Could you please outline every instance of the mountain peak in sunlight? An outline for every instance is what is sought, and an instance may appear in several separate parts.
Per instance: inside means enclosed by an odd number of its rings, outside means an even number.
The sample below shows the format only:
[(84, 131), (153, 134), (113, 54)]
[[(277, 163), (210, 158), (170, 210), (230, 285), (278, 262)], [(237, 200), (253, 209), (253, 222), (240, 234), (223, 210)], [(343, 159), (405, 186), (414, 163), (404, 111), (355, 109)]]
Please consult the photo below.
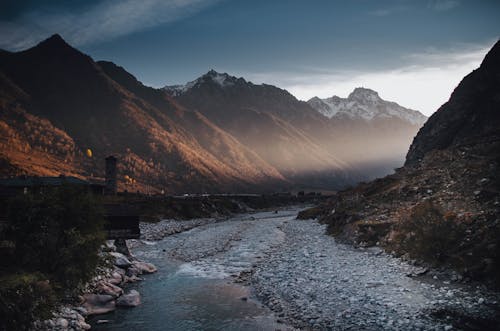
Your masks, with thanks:
[(323, 99), (316, 97), (312, 98), (308, 102), (312, 107), (325, 116), (331, 119), (343, 119), (371, 121), (377, 119), (383, 119), (396, 118), (417, 126), (421, 125), (426, 121), (427, 117), (418, 111), (406, 108), (394, 102), (383, 100), (376, 91), (367, 88), (359, 87), (352, 91), (347, 98), (342, 98), (337, 96), (333, 96), (329, 98)]
[(238, 83), (248, 83), (245, 79), (232, 76), (226, 73), (221, 73), (211, 69), (205, 74), (201, 76), (196, 79), (185, 84), (164, 86), (166, 87), (162, 88), (168, 93), (173, 96), (178, 96), (185, 93), (193, 88), (198, 88), (207, 84), (215, 84), (215, 86), (219, 88), (223, 88), (233, 86)]

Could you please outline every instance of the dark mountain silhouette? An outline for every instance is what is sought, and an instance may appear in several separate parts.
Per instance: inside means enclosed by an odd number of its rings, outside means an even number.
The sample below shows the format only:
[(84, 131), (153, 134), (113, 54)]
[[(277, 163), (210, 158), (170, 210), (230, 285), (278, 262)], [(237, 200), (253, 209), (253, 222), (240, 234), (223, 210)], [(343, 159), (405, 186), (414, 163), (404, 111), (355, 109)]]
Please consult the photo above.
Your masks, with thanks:
[(500, 111), (499, 107), (500, 99), (500, 45), (498, 42), (486, 56), (480, 67), (465, 77), (452, 94), (449, 100), (434, 113), (418, 133), (411, 146), (407, 156), (406, 164), (410, 165), (418, 163), (428, 153), (433, 150), (441, 150), (462, 145), (487, 143), (488, 141), (500, 139)]

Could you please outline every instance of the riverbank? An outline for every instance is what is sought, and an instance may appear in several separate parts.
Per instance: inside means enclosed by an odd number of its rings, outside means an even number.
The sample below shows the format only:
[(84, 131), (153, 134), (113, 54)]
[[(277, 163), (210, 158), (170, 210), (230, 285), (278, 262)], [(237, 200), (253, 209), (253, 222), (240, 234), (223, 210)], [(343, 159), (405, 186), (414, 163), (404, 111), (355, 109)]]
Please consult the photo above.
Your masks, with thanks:
[[(42, 321), (36, 321), (32, 330), (43, 331), (79, 331), (91, 329), (91, 325), (86, 322), (88, 318), (94, 316), (108, 313), (113, 311), (118, 308), (131, 308), (136, 307), (141, 304), (141, 296), (139, 292), (133, 289), (129, 291), (124, 290), (127, 285), (143, 280), (142, 275), (155, 273), (157, 270), (153, 264), (139, 260), (133, 256), (126, 256), (116, 251), (116, 247), (109, 241), (101, 254), (108, 261), (109, 267), (99, 267), (98, 273), (85, 287), (82, 294), (76, 302), (61, 305), (58, 310), (53, 313), (53, 318)], [(102, 320), (101, 323), (106, 323), (106, 320)]]
[(140, 325), (142, 330), (161, 330), (166, 320), (173, 330), (195, 330), (207, 326), (216, 329), (229, 325), (236, 328), (245, 325), (240, 329), (285, 330), (295, 328), (305, 329), (414, 330), (490, 329), (498, 308), (499, 296), (483, 287), (472, 284), (463, 284), (438, 276), (418, 276), (426, 271), (388, 255), (376, 248), (362, 249), (340, 244), (325, 233), (325, 227), (312, 220), (295, 220), (299, 208), (269, 212), (245, 214), (223, 220), (210, 219), (194, 220), (185, 228), (172, 220), (148, 225), (143, 234), (155, 234), (155, 226), (167, 237), (154, 241), (143, 241), (134, 247), (134, 253), (140, 258), (159, 264), (159, 271), (147, 282), (139, 284), (140, 291), (146, 293), (143, 305), (123, 314), (118, 311), (109, 318), (115, 321), (97, 330), (118, 330)]

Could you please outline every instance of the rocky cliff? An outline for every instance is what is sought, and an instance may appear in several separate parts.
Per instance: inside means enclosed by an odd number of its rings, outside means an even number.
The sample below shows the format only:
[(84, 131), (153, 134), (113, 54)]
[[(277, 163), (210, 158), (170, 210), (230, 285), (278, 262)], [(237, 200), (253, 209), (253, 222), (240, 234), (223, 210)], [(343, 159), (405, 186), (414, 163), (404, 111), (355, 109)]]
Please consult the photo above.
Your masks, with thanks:
[(421, 263), (451, 267), (467, 278), (495, 280), (500, 285), (500, 254), (500, 180), (498, 174), (500, 170), (500, 95), (498, 89), (500, 81), (500, 43), (497, 43), (488, 54), (479, 68), (465, 77), (452, 94), (449, 101), (435, 113), (418, 133), (408, 153), (405, 166), (397, 170), (395, 174), (340, 192), (328, 202), (316, 208), (303, 213), (302, 217), (316, 216), (329, 225), (329, 232), (344, 240), (363, 246), (380, 245), (392, 252)]

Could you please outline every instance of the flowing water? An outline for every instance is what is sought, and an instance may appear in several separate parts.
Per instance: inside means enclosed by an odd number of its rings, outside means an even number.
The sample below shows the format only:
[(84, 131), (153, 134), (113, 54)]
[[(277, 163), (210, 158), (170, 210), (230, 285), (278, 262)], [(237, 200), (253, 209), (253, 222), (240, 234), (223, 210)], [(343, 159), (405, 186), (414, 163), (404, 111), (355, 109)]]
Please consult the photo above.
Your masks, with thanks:
[[(271, 311), (253, 298), (248, 287), (236, 284), (233, 279), (242, 272), (250, 271), (252, 265), (261, 259), (263, 254), (282, 239), (282, 235), (275, 226), (295, 217), (297, 210), (238, 216), (225, 222), (203, 226), (138, 247), (133, 252), (138, 258), (156, 264), (158, 273), (146, 276), (144, 281), (129, 285), (125, 290), (136, 289), (141, 293), (142, 305), (131, 309), (118, 309), (111, 313), (93, 317), (90, 321), (93, 330), (273, 330), (287, 329), (283, 324), (278, 324), (276, 318)], [(99, 320), (109, 321), (99, 325)], [(270, 232), (269, 222), (274, 223)]]

